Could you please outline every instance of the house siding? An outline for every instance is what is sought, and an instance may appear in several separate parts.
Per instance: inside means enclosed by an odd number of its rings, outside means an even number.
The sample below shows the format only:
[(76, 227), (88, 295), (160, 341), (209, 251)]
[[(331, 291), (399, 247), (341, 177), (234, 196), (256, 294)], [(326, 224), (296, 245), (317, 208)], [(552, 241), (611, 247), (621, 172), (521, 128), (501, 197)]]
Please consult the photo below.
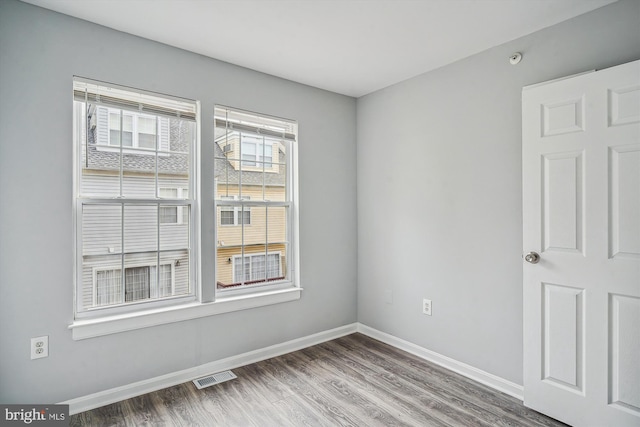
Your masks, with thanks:
[[(81, 153), (80, 199), (82, 224), (81, 228), (82, 254), (81, 291), (82, 311), (95, 306), (96, 271), (118, 269), (127, 268), (168, 264), (172, 266), (173, 295), (184, 295), (190, 292), (189, 262), (190, 246), (190, 230), (188, 222), (183, 223), (182, 209), (190, 209), (187, 205), (177, 209), (177, 223), (159, 223), (160, 206), (172, 207), (172, 204), (159, 204), (157, 196), (161, 189), (181, 189), (183, 199), (189, 191), (188, 154), (193, 135), (193, 123), (158, 116), (158, 134), (159, 152), (130, 149), (108, 146), (108, 108), (79, 102), (75, 110), (77, 123), (89, 125), (80, 135)], [(83, 201), (85, 197), (104, 199), (116, 198), (121, 195), (125, 197), (113, 203), (90, 204)], [(148, 199), (149, 203), (127, 203), (127, 199)]]
[[(81, 278), (82, 282), (82, 305), (86, 308), (90, 308), (94, 306), (95, 291), (94, 292), (95, 278), (95, 272), (98, 270), (104, 270), (121, 269), (121, 255), (100, 255), (85, 257), (84, 259)], [(159, 261), (159, 265), (171, 264), (173, 275), (172, 279), (174, 296), (186, 295), (190, 292), (189, 261), (189, 250), (180, 250), (160, 253)], [(157, 253), (153, 252), (136, 254), (129, 254), (125, 256), (125, 268), (144, 266), (153, 266), (158, 265), (158, 260)]]

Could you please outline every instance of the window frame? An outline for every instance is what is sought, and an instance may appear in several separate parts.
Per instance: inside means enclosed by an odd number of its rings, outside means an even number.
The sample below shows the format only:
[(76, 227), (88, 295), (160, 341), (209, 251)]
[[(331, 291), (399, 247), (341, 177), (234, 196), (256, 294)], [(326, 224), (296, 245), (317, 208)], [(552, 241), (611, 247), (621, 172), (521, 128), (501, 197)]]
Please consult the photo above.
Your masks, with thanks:
[[(274, 251), (267, 251), (269, 244), (285, 244), (286, 258), (285, 271), (280, 271), (285, 279), (274, 281), (263, 280), (263, 282), (248, 284), (243, 281), (239, 286), (215, 286), (215, 299), (246, 297), (264, 292), (293, 289), (300, 289), (298, 242), (298, 204), (297, 125), (296, 121), (221, 105), (215, 105), (214, 127), (223, 126), (227, 133), (238, 132), (240, 153), (233, 159), (237, 162), (241, 177), (243, 169), (243, 158), (242, 153), (243, 133), (247, 132), (263, 139), (262, 145), (266, 145), (267, 138), (272, 148), (272, 161), (267, 164), (256, 159), (256, 166), (247, 166), (246, 170), (253, 172), (272, 173), (273, 165), (280, 165), (279, 159), (274, 161), (274, 151), (280, 149), (275, 147), (276, 142), (285, 145), (285, 171), (285, 201), (255, 200), (246, 201), (234, 200), (224, 200), (216, 194), (218, 183), (214, 183), (214, 212), (217, 217), (219, 206), (231, 206), (235, 207), (248, 206), (271, 208), (285, 208), (285, 241), (272, 243), (265, 241), (265, 253)], [(218, 251), (229, 246), (223, 246), (216, 226), (214, 240), (214, 249), (216, 284), (219, 280)], [(293, 128), (292, 132), (273, 130), (284, 125)], [(233, 114), (248, 116), (248, 120), (233, 120)], [(228, 145), (221, 137), (217, 136), (214, 143)], [(256, 119), (262, 124), (252, 128), (251, 118)], [(218, 157), (219, 160), (232, 161), (225, 157)], [(241, 178), (237, 186), (242, 187)], [(241, 246), (245, 247), (243, 230), (243, 242)], [(238, 196), (243, 197), (242, 190)], [(214, 177), (216, 174), (214, 161)], [(220, 221), (216, 217), (216, 225)], [(240, 255), (245, 255), (244, 250)], [(225, 152), (222, 148), (223, 156)]]
[[(190, 153), (191, 166), (189, 190), (191, 205), (189, 220), (193, 242), (190, 248), (190, 273), (193, 295), (182, 298), (176, 297), (138, 303), (128, 303), (129, 307), (114, 307), (107, 310), (95, 310), (99, 315), (78, 317), (77, 310), (79, 306), (78, 281), (82, 267), (82, 255), (78, 248), (82, 248), (82, 237), (78, 230), (78, 221), (82, 212), (78, 198), (80, 183), (80, 171), (81, 141), (75, 141), (81, 132), (83, 119), (78, 120), (75, 110), (73, 116), (74, 142), (72, 146), (74, 163), (73, 172), (73, 198), (74, 282), (74, 315), (72, 323), (68, 326), (74, 340), (79, 340), (204, 317), (295, 301), (300, 299), (302, 290), (300, 279), (299, 258), (299, 232), (297, 142), (292, 143), (287, 151), (290, 159), (287, 163), (288, 188), (293, 202), (290, 206), (287, 225), (292, 231), (288, 239), (287, 267), (289, 271), (288, 282), (272, 286), (257, 287), (233, 292), (219, 292), (215, 280), (216, 268), (214, 263), (213, 277), (202, 278), (201, 219), (203, 214), (210, 215), (211, 209), (202, 210), (201, 193), (201, 172), (203, 168), (213, 168), (215, 162), (201, 155), (201, 129), (202, 115), (199, 102), (160, 94), (163, 98), (175, 100), (178, 107), (180, 102), (186, 101), (195, 104), (195, 112), (183, 111), (184, 117), (189, 117), (196, 122), (194, 140)], [(150, 92), (74, 76), (74, 82), (78, 81), (109, 86), (118, 91), (133, 90), (144, 95), (157, 96), (156, 92)], [(96, 150), (101, 151), (118, 151), (144, 154), (144, 149), (127, 149), (99, 144), (96, 139)], [(166, 156), (162, 143), (156, 145), (157, 157)], [(207, 203), (212, 200), (214, 204), (213, 215), (214, 225), (216, 220), (215, 199), (214, 195), (204, 198)], [(141, 105), (140, 111), (154, 113), (154, 106)], [(119, 203), (118, 198), (108, 198), (95, 203)], [(99, 100), (99, 95), (90, 94), (90, 98), (84, 97), (85, 102)], [(172, 205), (188, 205), (183, 200), (171, 201)], [(217, 233), (220, 227), (214, 226), (214, 238), (213, 242), (217, 242)], [(150, 204), (146, 200), (129, 201), (134, 203)], [(172, 272), (172, 286), (175, 286), (176, 273)], [(78, 96), (74, 86), (74, 98)], [(80, 115), (86, 117), (83, 110)]]
[[(198, 101), (175, 97), (78, 77), (74, 77), (73, 138), (73, 184), (74, 260), (74, 322), (71, 329), (86, 321), (100, 321), (116, 316), (133, 318), (153, 310), (161, 310), (194, 302), (199, 299), (201, 293), (199, 267), (200, 240), (199, 185), (200, 133), (199, 127), (200, 105)], [(140, 206), (155, 206), (157, 230), (156, 239), (160, 237), (161, 227), (173, 225), (160, 223), (160, 208), (177, 206), (188, 210), (189, 217), (187, 246), (179, 250), (186, 250), (189, 255), (187, 293), (166, 297), (129, 301), (103, 306), (96, 306), (96, 285), (94, 267), (84, 262), (85, 254), (83, 244), (83, 207), (105, 205), (117, 206), (124, 219), (124, 208)], [(157, 166), (153, 176), (156, 189), (153, 196), (140, 197), (122, 195), (122, 181), (125, 177), (122, 165), (117, 175), (121, 193), (118, 197), (83, 193), (83, 153), (88, 150), (90, 140), (87, 133), (94, 130), (96, 134), (93, 143), (97, 152), (101, 148), (109, 151), (135, 155), (154, 154), (159, 158), (172, 155), (172, 151), (161, 151), (160, 133), (156, 133), (156, 148), (152, 150), (134, 147), (101, 145), (98, 136), (99, 128), (88, 115), (92, 105), (95, 116), (98, 108), (113, 107), (100, 101), (100, 96), (95, 95), (101, 91), (112, 90), (123, 96), (131, 96), (122, 102), (131, 104), (137, 95), (142, 93), (140, 109), (146, 116), (152, 116), (155, 99), (177, 108), (187, 106), (194, 111), (190, 120), (187, 110), (183, 116), (178, 109), (176, 114), (170, 114), (170, 109), (158, 107), (157, 118), (173, 117), (194, 122), (192, 138), (187, 139), (189, 160), (187, 184), (189, 198), (173, 199), (159, 197), (159, 189), (167, 187), (159, 185)], [(136, 266), (136, 261), (126, 261), (128, 256), (137, 252), (125, 249), (123, 236), (118, 250), (109, 249), (105, 254), (121, 258), (114, 263), (125, 269)], [(161, 254), (176, 250), (157, 246), (151, 253), (161, 266), (166, 263)], [(90, 289), (83, 276), (83, 272), (92, 268)], [(175, 270), (172, 266), (172, 294), (176, 293)], [(119, 226), (121, 235), (124, 231), (125, 224), (122, 219)], [(144, 108), (151, 108), (150, 112), (144, 112)], [(174, 152), (183, 156), (182, 150)], [(122, 284), (126, 290), (126, 279)], [(107, 102), (114, 102), (113, 97)], [(107, 124), (107, 135), (110, 130)], [(124, 105), (131, 109), (132, 105)], [(156, 119), (157, 127), (160, 120)]]

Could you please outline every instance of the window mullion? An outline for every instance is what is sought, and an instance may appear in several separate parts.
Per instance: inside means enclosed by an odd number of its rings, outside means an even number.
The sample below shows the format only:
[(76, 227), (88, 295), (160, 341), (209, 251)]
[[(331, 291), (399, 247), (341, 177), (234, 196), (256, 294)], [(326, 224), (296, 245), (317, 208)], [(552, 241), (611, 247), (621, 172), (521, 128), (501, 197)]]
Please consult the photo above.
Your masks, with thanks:
[(243, 164), (243, 144), (242, 140), (243, 138), (243, 134), (239, 132), (239, 165), (238, 192), (238, 196), (241, 200), (242, 196), (242, 192)]
[[(242, 268), (242, 279), (241, 283), (244, 284), (245, 282), (245, 265), (244, 261), (245, 255), (245, 226), (243, 222), (243, 221), (239, 224), (241, 224), (241, 244)], [(249, 271), (251, 271), (251, 267), (249, 267)], [(248, 277), (251, 277), (250, 273)], [(242, 204), (241, 207), (242, 209)]]
[(121, 267), (121, 301), (122, 303), (126, 302), (126, 287), (125, 264), (125, 238), (124, 234), (125, 230), (125, 204), (121, 202), (121, 245), (120, 249)]
[(155, 171), (154, 176), (155, 182), (156, 198), (160, 197), (159, 196), (158, 170), (158, 151), (159, 139), (158, 134), (159, 136), (158, 125), (158, 120), (156, 116), (156, 134), (155, 149), (154, 170)]
[(266, 175), (265, 150), (266, 150), (265, 145), (266, 141), (264, 135), (262, 138), (262, 200), (266, 200)]
[(132, 132), (131, 139), (131, 147), (132, 149), (139, 148), (137, 142), (137, 131), (138, 117), (133, 115), (131, 115), (131, 134)]
[[(89, 140), (87, 133), (90, 126), (89, 111), (88, 94), (86, 90), (85, 91), (84, 108), (85, 106), (84, 112), (85, 126), (82, 130), (82, 134), (84, 141), (85, 163), (85, 167), (89, 167), (89, 148), (88, 144)], [(77, 196), (78, 192), (77, 190), (74, 196)], [(108, 140), (107, 143), (108, 146)]]
[(159, 199), (161, 200), (153, 199), (129, 198), (114, 197), (106, 198), (87, 198), (79, 197), (78, 199), (82, 204), (89, 205), (97, 205), (106, 204), (110, 205), (116, 203), (123, 203), (125, 200), (128, 205), (147, 205), (157, 203), (161, 205), (171, 205), (186, 206), (191, 204), (190, 200), (170, 199)]
[(269, 205), (265, 206), (265, 250), (264, 254), (265, 258), (265, 282), (268, 278), (268, 273), (267, 275), (268, 267), (267, 269), (268, 255), (268, 250), (269, 242), (268, 238), (269, 222), (269, 206), (267, 206)]
[[(238, 196), (240, 204), (240, 209), (242, 209), (242, 191), (243, 165), (243, 133), (239, 131), (239, 166), (238, 189)], [(245, 270), (246, 266), (245, 261), (245, 226), (243, 221), (238, 221), (241, 227), (241, 258), (242, 266), (241, 281), (241, 285), (244, 285), (246, 278), (246, 274)], [(251, 267), (249, 264), (249, 271), (251, 271)], [(250, 273), (249, 274), (249, 278), (251, 277)], [(235, 208), (234, 211), (238, 211)], [(243, 213), (239, 214), (243, 216)]]
[[(157, 221), (156, 225), (157, 229), (156, 242), (157, 247), (156, 256), (156, 296), (159, 297), (160, 287), (160, 242), (160, 203), (158, 202), (156, 206)], [(150, 285), (150, 295), (151, 293), (151, 283)], [(156, 175), (156, 181), (157, 179), (157, 173)]]
[(123, 169), (124, 171), (123, 156), (123, 110), (120, 110), (120, 118), (119, 141), (119, 187), (120, 185), (119, 192), (119, 196), (123, 198), (123, 182), (124, 176)]
[[(226, 186), (225, 184), (226, 191), (225, 196), (229, 197), (229, 186), (230, 188), (229, 179), (229, 170), (230, 170), (229, 166), (225, 161), (225, 178)], [(225, 146), (229, 146), (229, 129), (225, 127)], [(240, 154), (241, 147), (240, 148), (239, 152)], [(240, 141), (240, 146), (241, 146), (241, 142)], [(228, 123), (227, 121), (227, 125), (228, 127)], [(238, 160), (241, 161), (241, 159)], [(228, 117), (228, 112), (227, 115)]]
[[(155, 271), (156, 275), (156, 296), (159, 296), (160, 288), (160, 216), (160, 203), (158, 202), (156, 206), (156, 267)], [(158, 166), (158, 162), (159, 136), (159, 121), (157, 115), (155, 119), (156, 127), (154, 159), (154, 175), (156, 198), (159, 198)], [(151, 282), (149, 291), (151, 296)], [(176, 216), (178, 209), (176, 206)]]

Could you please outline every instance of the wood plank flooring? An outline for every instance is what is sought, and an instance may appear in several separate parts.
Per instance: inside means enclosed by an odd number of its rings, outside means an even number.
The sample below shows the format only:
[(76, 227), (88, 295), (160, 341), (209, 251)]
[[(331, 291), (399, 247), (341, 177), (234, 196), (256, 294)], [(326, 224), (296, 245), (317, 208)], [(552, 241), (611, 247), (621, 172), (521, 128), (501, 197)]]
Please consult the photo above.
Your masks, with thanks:
[(71, 426), (274, 426), (562, 426), (566, 425), (527, 408), (518, 400), (405, 352), (360, 334), (352, 335), (232, 370), (239, 378), (200, 390), (190, 382), (71, 416)]

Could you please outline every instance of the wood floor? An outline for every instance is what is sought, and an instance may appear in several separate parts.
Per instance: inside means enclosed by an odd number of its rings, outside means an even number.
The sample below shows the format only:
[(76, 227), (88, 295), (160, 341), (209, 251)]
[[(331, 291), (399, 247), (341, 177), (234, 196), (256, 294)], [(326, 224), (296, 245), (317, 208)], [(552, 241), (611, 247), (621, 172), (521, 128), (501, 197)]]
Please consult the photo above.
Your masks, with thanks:
[(354, 334), (305, 349), (232, 370), (239, 378), (200, 390), (190, 382), (71, 416), (71, 426), (305, 426), (565, 426), (559, 422), (524, 407), (520, 401), (407, 353), (360, 334)]

